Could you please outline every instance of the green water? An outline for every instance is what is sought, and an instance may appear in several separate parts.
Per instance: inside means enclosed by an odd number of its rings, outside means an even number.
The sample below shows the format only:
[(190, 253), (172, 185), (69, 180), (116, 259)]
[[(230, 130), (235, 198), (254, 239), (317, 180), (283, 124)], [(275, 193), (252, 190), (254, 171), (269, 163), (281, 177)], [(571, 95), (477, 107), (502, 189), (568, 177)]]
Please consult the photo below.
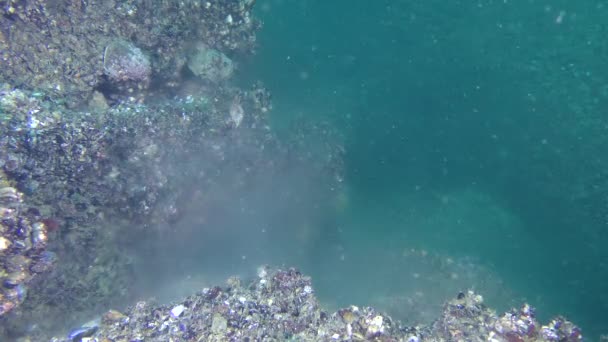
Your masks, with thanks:
[[(265, 26), (258, 36), (260, 48), (254, 59), (242, 62), (243, 79), (262, 79), (274, 95), (273, 126), (287, 137), (290, 125), (297, 120), (328, 121), (339, 133), (346, 152), (344, 189), (334, 219), (340, 235), (332, 241), (321, 242), (312, 263), (305, 267), (315, 280), (319, 295), (332, 305), (376, 303), (406, 317), (437, 306), (431, 296), (450, 296), (457, 286), (474, 288), (487, 295), (488, 304), (503, 310), (524, 300), (538, 308), (542, 321), (560, 313), (579, 323), (591, 338), (608, 331), (608, 230), (607, 134), (608, 93), (608, 4), (601, 1), (435, 1), (259, 0), (256, 6)], [(400, 295), (419, 298), (411, 310), (412, 301), (399, 302)]]

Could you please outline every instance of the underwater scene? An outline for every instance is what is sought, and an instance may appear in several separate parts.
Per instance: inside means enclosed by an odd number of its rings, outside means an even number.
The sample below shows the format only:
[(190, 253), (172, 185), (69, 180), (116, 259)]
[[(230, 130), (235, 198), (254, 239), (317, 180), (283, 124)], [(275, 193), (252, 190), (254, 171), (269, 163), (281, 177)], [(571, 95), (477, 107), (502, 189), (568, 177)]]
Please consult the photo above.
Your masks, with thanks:
[(108, 342), (135, 341), (452, 341), (528, 342), (536, 341), (608, 341), (608, 1), (523, 0), (425, 1), (391, 0), (0, 0), (0, 341)]

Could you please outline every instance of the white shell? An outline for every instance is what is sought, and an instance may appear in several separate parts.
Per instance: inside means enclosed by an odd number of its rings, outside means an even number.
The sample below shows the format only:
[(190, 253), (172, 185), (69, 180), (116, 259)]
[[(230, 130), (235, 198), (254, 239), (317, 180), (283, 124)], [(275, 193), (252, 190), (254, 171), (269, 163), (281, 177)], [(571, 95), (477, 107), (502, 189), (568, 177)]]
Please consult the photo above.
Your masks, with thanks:
[(171, 315), (175, 318), (179, 317), (183, 312), (185, 309), (186, 308), (182, 305), (177, 305), (179, 306), (175, 306), (172, 310), (171, 308)]

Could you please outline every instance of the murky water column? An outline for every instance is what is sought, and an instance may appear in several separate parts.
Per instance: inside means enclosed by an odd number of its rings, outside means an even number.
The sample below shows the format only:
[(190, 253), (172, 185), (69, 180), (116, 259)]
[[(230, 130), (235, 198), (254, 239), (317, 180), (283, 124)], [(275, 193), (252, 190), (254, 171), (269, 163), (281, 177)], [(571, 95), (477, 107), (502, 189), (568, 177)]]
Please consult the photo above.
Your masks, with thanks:
[[(598, 28), (603, 26), (604, 7), (590, 4), (451, 4), (396, 4), (382, 1), (369, 4), (261, 1), (258, 10), (266, 25), (259, 38), (265, 47), (251, 72), (265, 81), (275, 94), (275, 127), (285, 127), (301, 118), (330, 122), (345, 138), (347, 209), (339, 221), (339, 248), (327, 246), (328, 255), (373, 255), (379, 250), (392, 249), (393, 256), (411, 248), (452, 258), (471, 257), (489, 278), (496, 276), (515, 298), (526, 297), (541, 309), (578, 316), (596, 337), (604, 331), (600, 318), (608, 308), (604, 299), (607, 256), (601, 246), (607, 238), (604, 232), (606, 193), (603, 178), (604, 135), (599, 128), (606, 96), (601, 51), (605, 50)], [(316, 271), (326, 280), (327, 291), (340, 279), (356, 280), (362, 269), (388, 267), (381, 256), (373, 267), (359, 267), (346, 259)], [(396, 278), (393, 271), (378, 277), (390, 283)], [(373, 290), (360, 290), (361, 300)], [(469, 287), (481, 286), (472, 280)]]

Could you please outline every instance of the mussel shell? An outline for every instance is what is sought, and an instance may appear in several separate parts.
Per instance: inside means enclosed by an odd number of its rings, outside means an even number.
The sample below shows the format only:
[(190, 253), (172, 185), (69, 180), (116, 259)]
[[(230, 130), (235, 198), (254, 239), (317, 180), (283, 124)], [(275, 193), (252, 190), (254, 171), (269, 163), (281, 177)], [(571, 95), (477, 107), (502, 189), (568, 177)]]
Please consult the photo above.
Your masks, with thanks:
[(31, 262), (31, 260), (27, 257), (23, 255), (15, 255), (8, 257), (5, 262), (5, 270), (10, 273), (12, 273), (26, 270), (28, 269)]
[(21, 199), (21, 195), (15, 188), (11, 187), (3, 187), (5, 188), (0, 188), (0, 202), (5, 203), (19, 202)]
[(21, 284), (9, 289), (5, 289), (5, 297), (9, 300), (20, 304), (24, 301), (27, 295), (27, 289), (25, 285)]
[(0, 252), (7, 250), (11, 245), (11, 241), (8, 239), (2, 236), (0, 236)]
[(33, 249), (43, 249), (46, 247), (47, 239), (47, 232), (45, 224), (41, 222), (37, 222), (32, 225), (31, 240)]
[(15, 210), (15, 209), (10, 208), (0, 207), (0, 219), (7, 219), (14, 216)]
[(19, 272), (15, 272), (11, 273), (5, 277), (4, 276), (3, 282), (3, 286), (7, 288), (14, 288), (23, 283), (27, 279), (29, 275), (24, 271), (17, 271)]
[(0, 300), (0, 316), (1, 316), (7, 313), (13, 309), (16, 306), (14, 302), (5, 299), (1, 299), (3, 300)]

